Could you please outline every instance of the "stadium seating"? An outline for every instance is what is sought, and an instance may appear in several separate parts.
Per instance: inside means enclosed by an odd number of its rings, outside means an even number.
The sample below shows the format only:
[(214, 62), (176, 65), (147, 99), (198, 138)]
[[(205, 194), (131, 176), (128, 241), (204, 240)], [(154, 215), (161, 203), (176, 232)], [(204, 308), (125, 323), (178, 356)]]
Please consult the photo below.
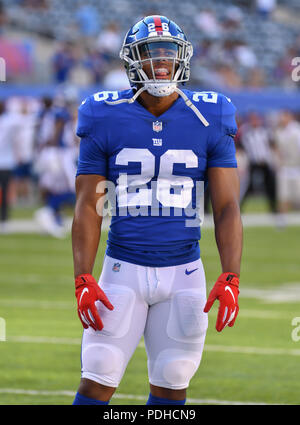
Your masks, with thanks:
[[(206, 0), (202, 0), (199, 4), (189, 1), (175, 0), (153, 1), (143, 0), (112, 0), (108, 2), (104, 0), (88, 0), (83, 2), (93, 7), (98, 11), (100, 23), (103, 29), (105, 23), (117, 20), (121, 30), (124, 34), (135, 20), (147, 14), (157, 12), (161, 14), (166, 14), (177, 22), (188, 34), (191, 41), (196, 44), (204, 37), (196, 26), (193, 17), (199, 12), (207, 8), (213, 11), (221, 22), (229, 6), (238, 4), (231, 0), (217, 0), (213, 2)], [(242, 14), (242, 22), (241, 29), (236, 33), (236, 37), (241, 37), (255, 53), (260, 67), (264, 70), (266, 77), (266, 84), (272, 86), (274, 83), (274, 71), (279, 59), (293, 42), (298, 34), (297, 26), (289, 25), (285, 22), (280, 22), (277, 18), (265, 20), (263, 24), (254, 7), (248, 7), (250, 2), (239, 1)], [(75, 19), (77, 7), (82, 3), (78, 0), (47, 0), (48, 8), (39, 8), (29, 9), (23, 6), (22, 0), (3, 0), (8, 15), (12, 23), (20, 28), (60, 40), (71, 39), (78, 37), (75, 29)], [(282, 8), (288, 6), (300, 12), (300, 4), (298, 0), (283, 0), (277, 3)]]

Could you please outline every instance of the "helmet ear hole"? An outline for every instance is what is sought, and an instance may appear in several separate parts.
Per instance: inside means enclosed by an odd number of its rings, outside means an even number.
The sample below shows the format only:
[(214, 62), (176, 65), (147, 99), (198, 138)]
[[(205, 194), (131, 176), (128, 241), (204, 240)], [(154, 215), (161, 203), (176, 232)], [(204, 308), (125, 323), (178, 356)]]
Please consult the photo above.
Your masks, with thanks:
[(189, 63), (185, 68), (184, 75), (185, 73), (184, 78), (185, 79), (189, 80), (190, 76), (190, 68)]

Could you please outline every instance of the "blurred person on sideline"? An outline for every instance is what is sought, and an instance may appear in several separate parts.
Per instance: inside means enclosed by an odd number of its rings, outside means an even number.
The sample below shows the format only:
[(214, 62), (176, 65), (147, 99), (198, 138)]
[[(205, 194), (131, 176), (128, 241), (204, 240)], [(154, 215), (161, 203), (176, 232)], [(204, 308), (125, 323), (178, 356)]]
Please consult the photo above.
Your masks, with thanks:
[(236, 152), (236, 156), (238, 167), (237, 169), (238, 171), (240, 182), (240, 202), (244, 197), (246, 192), (249, 185), (249, 160), (244, 148), (241, 142), (241, 130), (243, 123), (243, 118), (239, 116), (236, 117), (238, 130), (235, 139)]
[(51, 108), (47, 113), (49, 121), (48, 134), (47, 132), (48, 139), (44, 140), (38, 146), (39, 148), (35, 164), (35, 171), (38, 176), (38, 183), (44, 204), (44, 206), (36, 211), (35, 217), (41, 228), (47, 233), (58, 238), (63, 238), (66, 234), (66, 230), (62, 215), (62, 208), (66, 205), (74, 205), (75, 199), (75, 180), (77, 153), (76, 141), (74, 137), (74, 128), (76, 116), (74, 118), (74, 103), (77, 99), (77, 96), (72, 89), (66, 88), (61, 90), (56, 97)]
[(277, 160), (277, 170), (276, 174), (277, 182), (278, 209), (280, 213), (287, 213), (293, 208), (300, 208), (300, 124), (295, 118), (294, 114), (290, 111), (284, 109), (280, 114), (277, 126), (274, 133), (274, 138)]
[(26, 205), (32, 201), (32, 171), (34, 147), (34, 140), (36, 120), (36, 115), (30, 108), (29, 101), (22, 99), (19, 112), (15, 114), (16, 123), (18, 124), (18, 130), (15, 135), (16, 141), (16, 148), (17, 164), (14, 170), (14, 180), (17, 202)]
[(271, 213), (277, 213), (276, 190), (275, 165), (274, 162), (274, 152), (272, 146), (271, 131), (264, 125), (262, 117), (257, 112), (251, 112), (248, 117), (246, 122), (240, 127), (241, 135), (241, 143), (248, 157), (249, 163), (249, 184), (241, 203), (241, 209), (249, 195), (257, 189), (257, 183), (261, 178), (263, 182), (262, 187), (267, 197)]
[(53, 101), (52, 97), (48, 96), (43, 96), (40, 102), (40, 107), (37, 113), (36, 122), (35, 134), (34, 141), (34, 150), (36, 156), (40, 151), (50, 140), (54, 131), (54, 122), (53, 105)]
[(10, 186), (13, 176), (13, 171), (17, 163), (16, 139), (15, 136), (18, 129), (14, 119), (14, 115), (7, 111), (5, 103), (0, 100), (0, 188), (1, 192), (0, 201), (1, 208), (0, 209), (0, 231), (4, 233), (7, 229), (7, 223), (9, 216), (9, 209), (10, 199), (9, 201)]

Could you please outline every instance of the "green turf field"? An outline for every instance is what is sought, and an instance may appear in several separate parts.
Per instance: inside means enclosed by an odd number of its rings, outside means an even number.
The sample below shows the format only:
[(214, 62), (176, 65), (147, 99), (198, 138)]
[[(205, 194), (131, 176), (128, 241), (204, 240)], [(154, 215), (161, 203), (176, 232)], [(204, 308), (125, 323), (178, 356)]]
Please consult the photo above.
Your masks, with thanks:
[[(300, 227), (290, 227), (281, 231), (271, 228), (246, 228), (241, 283), (240, 312), (234, 328), (226, 328), (220, 335), (215, 329), (216, 307), (209, 315), (210, 320), (205, 349), (200, 367), (190, 386), (188, 393), (188, 404), (248, 403), (298, 404), (300, 385), (300, 341), (292, 341), (292, 330), (297, 337), (297, 329), (291, 325), (293, 318), (300, 316), (299, 302), (300, 298), (300, 270), (299, 251)], [(0, 316), (6, 320), (6, 342), (0, 342), (0, 404), (71, 404), (80, 379), (80, 343), (82, 328), (77, 316), (74, 290), (70, 239), (59, 240), (39, 235), (0, 235)], [(145, 352), (141, 343), (130, 363), (122, 382), (111, 404), (145, 404), (148, 390)], [(212, 230), (204, 229), (201, 245), (209, 290), (220, 272), (220, 268)], [(107, 234), (103, 234), (95, 275), (99, 276)]]

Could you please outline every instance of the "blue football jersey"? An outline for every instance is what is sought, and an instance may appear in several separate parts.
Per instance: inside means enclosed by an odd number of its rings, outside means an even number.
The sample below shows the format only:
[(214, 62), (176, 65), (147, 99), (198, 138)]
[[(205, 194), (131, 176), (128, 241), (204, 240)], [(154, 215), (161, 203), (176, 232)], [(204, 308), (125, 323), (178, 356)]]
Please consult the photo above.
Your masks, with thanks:
[(201, 236), (198, 217), (199, 211), (199, 194), (203, 196), (203, 187), (207, 180), (207, 168), (212, 167), (237, 167), (233, 137), (236, 133), (235, 108), (230, 99), (216, 92), (195, 92), (183, 90), (185, 94), (198, 109), (208, 122), (209, 126), (204, 126), (192, 109), (188, 107), (182, 97), (178, 98), (168, 110), (158, 117), (154, 116), (138, 102), (113, 104), (107, 102), (130, 98), (134, 95), (132, 90), (117, 92), (100, 92), (87, 98), (79, 108), (77, 135), (81, 138), (77, 174), (95, 174), (103, 176), (116, 187), (115, 198), (112, 202), (113, 212), (107, 244), (107, 254), (114, 258), (137, 264), (156, 267), (169, 266), (187, 263), (198, 259), (200, 255), (199, 241)]

